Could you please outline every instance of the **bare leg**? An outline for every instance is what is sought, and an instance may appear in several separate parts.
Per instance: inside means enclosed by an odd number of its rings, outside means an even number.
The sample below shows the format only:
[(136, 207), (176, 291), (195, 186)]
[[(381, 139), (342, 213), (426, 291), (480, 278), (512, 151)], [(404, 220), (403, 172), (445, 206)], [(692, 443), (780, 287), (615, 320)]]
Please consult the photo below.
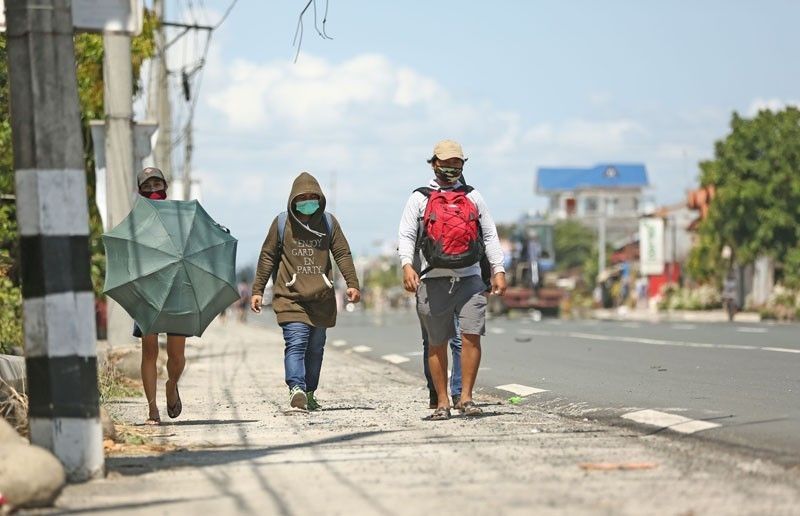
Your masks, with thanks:
[(472, 400), (473, 394), (473, 388), (475, 384), (481, 359), (481, 350), (480, 335), (470, 334), (462, 334), (462, 350), (461, 354), (462, 376), (462, 388), (461, 399), (462, 403)]
[(159, 420), (159, 413), (156, 400), (157, 360), (159, 350), (158, 345), (158, 334), (150, 334), (142, 336), (141, 376), (146, 398), (148, 402), (149, 419), (155, 421)]
[(438, 400), (437, 408), (449, 408), (450, 406), (447, 389), (447, 381), (448, 347), (446, 342), (435, 345), (431, 342), (428, 351), (428, 360), (430, 372)]
[(177, 384), (184, 369), (185, 365), (185, 342), (186, 338), (182, 336), (168, 336), (167, 343), (167, 348), (168, 358), (167, 365), (168, 379), (166, 385), (166, 395), (168, 408), (174, 406), (177, 401)]

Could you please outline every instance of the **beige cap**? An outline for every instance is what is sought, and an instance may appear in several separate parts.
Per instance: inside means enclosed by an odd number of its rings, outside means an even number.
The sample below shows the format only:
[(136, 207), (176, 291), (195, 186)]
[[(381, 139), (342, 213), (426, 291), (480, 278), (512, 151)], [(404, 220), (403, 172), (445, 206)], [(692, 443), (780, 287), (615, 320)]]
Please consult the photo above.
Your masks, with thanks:
[[(440, 160), (444, 160), (456, 157), (466, 161), (461, 145), (457, 142), (452, 140), (442, 140), (435, 145), (433, 152), (433, 157), (437, 158)], [(429, 162), (432, 162), (430, 158)]]
[(141, 186), (144, 182), (153, 177), (160, 178), (166, 183), (166, 180), (161, 170), (155, 167), (148, 167), (139, 172), (137, 179), (137, 185)]

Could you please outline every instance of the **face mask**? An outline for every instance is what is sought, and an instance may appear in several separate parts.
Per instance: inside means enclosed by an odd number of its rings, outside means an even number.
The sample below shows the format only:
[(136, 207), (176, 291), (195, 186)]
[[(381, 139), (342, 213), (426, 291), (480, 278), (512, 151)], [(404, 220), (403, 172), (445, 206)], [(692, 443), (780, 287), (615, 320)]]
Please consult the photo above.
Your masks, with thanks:
[(311, 199), (313, 200), (309, 200), (299, 201), (294, 204), (298, 212), (304, 215), (311, 215), (316, 212), (319, 208), (319, 200)]
[(462, 174), (462, 169), (460, 168), (440, 167), (436, 166), (434, 170), (436, 175), (439, 180), (445, 182), (450, 183), (454, 182), (460, 178)]
[(154, 200), (166, 200), (167, 196), (166, 190), (157, 190), (159, 191), (147, 192), (142, 192), (142, 195), (147, 198)]

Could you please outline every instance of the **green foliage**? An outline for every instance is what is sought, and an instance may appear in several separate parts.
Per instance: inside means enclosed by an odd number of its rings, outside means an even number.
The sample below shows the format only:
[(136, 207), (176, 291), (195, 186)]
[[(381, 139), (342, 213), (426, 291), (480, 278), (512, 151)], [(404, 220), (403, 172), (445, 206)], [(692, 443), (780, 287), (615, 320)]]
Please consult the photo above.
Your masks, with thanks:
[(705, 285), (693, 288), (681, 288), (673, 284), (669, 284), (663, 289), (661, 299), (659, 303), (659, 308), (663, 310), (706, 310), (718, 308), (722, 307), (722, 301), (721, 294), (718, 288), (710, 285)]
[[(13, 155), (9, 109), (9, 94), (6, 38), (4, 33), (0, 33), (0, 307), (0, 352), (9, 347), (22, 345), (21, 310), (21, 293), (19, 287), (19, 269), (18, 240), (14, 196), (14, 178)], [(99, 295), (102, 289), (105, 261), (101, 239), (102, 228), (95, 201), (94, 154), (88, 122), (93, 119), (102, 119), (104, 115), (103, 94), (103, 53), (102, 36), (94, 34), (79, 34), (74, 37), (79, 101), (81, 105), (82, 127), (85, 145), (84, 152), (87, 175), (90, 223), (91, 271), (95, 293)], [(150, 11), (146, 11), (143, 33), (132, 40), (132, 55), (134, 90), (137, 94), (142, 90), (139, 79), (143, 62), (154, 55), (155, 49), (153, 34), (157, 21)]]
[[(575, 220), (564, 220), (556, 223), (554, 227), (554, 240), (555, 254), (557, 258), (557, 268), (560, 272), (583, 266), (596, 250), (596, 237), (594, 231)], [(597, 261), (595, 253), (595, 262)]]
[[(779, 263), (798, 264), (797, 250), (800, 243), (800, 110), (791, 107), (779, 112), (761, 111), (754, 119), (744, 119), (734, 112), (731, 122), (731, 133), (724, 139), (716, 143), (714, 160), (701, 162), (701, 184), (716, 186), (716, 196), (711, 203), (708, 216), (699, 226), (700, 248), (692, 256), (689, 269), (698, 280), (717, 278), (726, 271), (719, 266), (719, 251), (726, 245), (730, 247), (736, 263), (751, 264), (761, 255), (771, 256)], [(797, 270), (793, 264), (791, 270)]]

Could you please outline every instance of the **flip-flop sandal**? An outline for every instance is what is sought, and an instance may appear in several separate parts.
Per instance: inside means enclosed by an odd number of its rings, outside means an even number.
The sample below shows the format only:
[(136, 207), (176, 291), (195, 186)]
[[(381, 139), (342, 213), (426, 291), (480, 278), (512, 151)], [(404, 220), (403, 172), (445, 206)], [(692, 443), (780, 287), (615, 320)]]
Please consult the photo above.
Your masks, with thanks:
[(478, 416), (483, 414), (483, 410), (479, 407), (477, 405), (474, 401), (470, 400), (461, 404), (461, 410), (465, 416)]
[(442, 407), (436, 409), (431, 415), (425, 418), (426, 420), (433, 421), (448, 420), (451, 416), (450, 409)]
[(177, 399), (175, 404), (172, 406), (167, 405), (167, 412), (170, 418), (174, 419), (180, 415), (182, 411), (182, 403), (181, 401), (177, 383), (175, 385), (176, 395)]
[(149, 418), (145, 421), (144, 425), (147, 426), (158, 426), (162, 423), (161, 422), (160, 418)]

